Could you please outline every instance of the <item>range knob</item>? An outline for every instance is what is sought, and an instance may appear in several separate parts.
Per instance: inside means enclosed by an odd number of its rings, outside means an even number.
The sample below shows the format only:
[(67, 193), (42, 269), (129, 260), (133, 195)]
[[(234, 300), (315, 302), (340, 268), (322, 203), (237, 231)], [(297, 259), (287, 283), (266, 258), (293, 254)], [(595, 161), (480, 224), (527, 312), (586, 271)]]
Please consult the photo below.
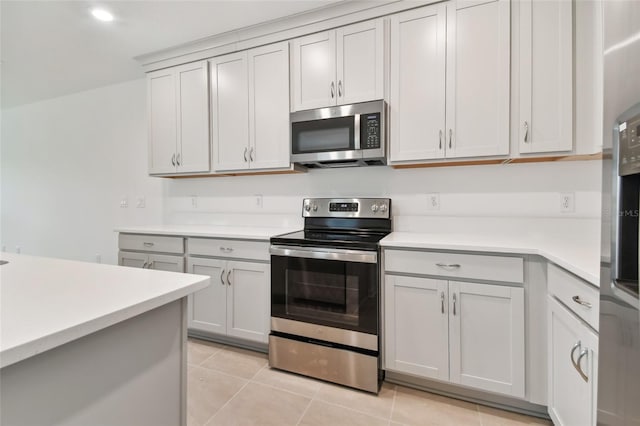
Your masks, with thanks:
[(385, 213), (387, 210), (387, 205), (385, 204), (381, 204), (379, 207), (380, 212)]
[(318, 208), (317, 204), (313, 204), (312, 208), (314, 212), (318, 210)]
[(373, 204), (371, 207), (371, 211), (375, 213), (376, 212), (378, 211), (379, 207), (377, 204)]
[(305, 204), (304, 206), (304, 210), (308, 212), (311, 210), (311, 205), (309, 204)]

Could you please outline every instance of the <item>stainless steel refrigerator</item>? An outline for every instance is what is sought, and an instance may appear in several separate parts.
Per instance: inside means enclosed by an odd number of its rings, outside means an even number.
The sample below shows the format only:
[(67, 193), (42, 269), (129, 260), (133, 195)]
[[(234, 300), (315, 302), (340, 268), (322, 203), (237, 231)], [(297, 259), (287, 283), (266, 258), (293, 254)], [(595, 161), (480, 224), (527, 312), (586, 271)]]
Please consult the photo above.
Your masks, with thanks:
[(640, 315), (638, 289), (640, 172), (640, 0), (623, 1), (615, 0), (603, 0), (604, 50), (603, 168), (602, 205), (602, 247), (600, 287), (599, 357), (598, 376), (598, 406), (597, 421), (599, 425), (640, 426)]

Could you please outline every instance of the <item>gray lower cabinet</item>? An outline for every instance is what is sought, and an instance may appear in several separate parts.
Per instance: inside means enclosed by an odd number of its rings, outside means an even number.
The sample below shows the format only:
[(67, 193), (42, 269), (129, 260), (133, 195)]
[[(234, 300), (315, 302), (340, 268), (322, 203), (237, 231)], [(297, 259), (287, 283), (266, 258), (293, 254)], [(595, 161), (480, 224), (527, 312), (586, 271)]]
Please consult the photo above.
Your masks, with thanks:
[(175, 272), (185, 272), (184, 253), (184, 237), (174, 237), (158, 236), (139, 234), (119, 234), (119, 243), (118, 264), (124, 266)]

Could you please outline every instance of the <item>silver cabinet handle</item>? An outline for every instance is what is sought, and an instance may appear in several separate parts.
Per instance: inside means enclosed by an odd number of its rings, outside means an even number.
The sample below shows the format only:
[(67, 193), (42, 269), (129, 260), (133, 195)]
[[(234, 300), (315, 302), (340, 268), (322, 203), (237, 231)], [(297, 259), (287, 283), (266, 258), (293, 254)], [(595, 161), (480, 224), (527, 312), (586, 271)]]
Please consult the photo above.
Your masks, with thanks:
[(452, 146), (452, 129), (449, 129), (449, 147), (451, 150)]
[(250, 147), (249, 154), (250, 161), (252, 161), (253, 163), (254, 159), (254, 155), (253, 157), (254, 150), (253, 146), (251, 149)]
[(453, 295), (453, 314), (455, 317), (456, 313), (456, 304), (457, 300), (455, 292)]
[(444, 292), (441, 292), (441, 313), (445, 314), (444, 299), (445, 299)]
[(461, 267), (461, 265), (459, 264), (450, 264), (440, 263), (436, 263), (437, 266), (446, 269), (456, 269)]
[(528, 123), (527, 121), (524, 121), (524, 130), (525, 128), (524, 142), (527, 143), (529, 142), (528, 139), (529, 128)]
[(575, 343), (570, 352), (570, 359), (572, 364), (576, 370), (578, 369), (576, 361), (574, 359), (574, 355), (575, 351), (581, 347), (581, 341), (577, 341), (579, 342)]
[(588, 377), (583, 371), (581, 367), (581, 359), (587, 355), (588, 353), (588, 349), (586, 348), (584, 349), (583, 349), (578, 358), (575, 366), (579, 374), (585, 382), (588, 382), (589, 378)]
[(146, 247), (153, 247), (154, 243), (150, 242), (143, 242), (143, 245)]
[(154, 261), (150, 261), (147, 266), (147, 269), (152, 269), (154, 265)]
[(231, 286), (230, 275), (232, 271), (233, 270), (229, 270), (227, 273), (227, 282), (229, 286)]
[(145, 261), (142, 266), (142, 269), (146, 269), (148, 265), (148, 262)]
[(341, 97), (342, 97), (342, 84), (341, 80), (339, 80), (338, 85), (338, 96)]
[(592, 304), (588, 302), (584, 301), (580, 299), (579, 295), (577, 295), (572, 297), (572, 300), (576, 303), (580, 305), (584, 306), (589, 309), (593, 308), (592, 307)]
[(220, 279), (223, 286), (225, 285), (224, 278), (223, 278), (225, 270), (223, 269), (221, 270)]
[(244, 161), (246, 162), (248, 161), (247, 156), (247, 149), (245, 146), (243, 157), (244, 155)]
[(181, 164), (181, 155), (179, 152), (176, 156), (176, 162), (179, 167)]
[(330, 88), (331, 98), (333, 99), (335, 95), (335, 86), (334, 82), (331, 82)]
[(175, 157), (176, 157), (175, 152), (172, 157), (172, 160), (171, 161), (173, 166), (176, 166)]
[(234, 249), (233, 248), (221, 247), (220, 246), (220, 251), (222, 251), (224, 253), (229, 253), (233, 252)]
[(439, 130), (439, 149), (442, 150), (442, 141), (443, 131), (441, 130)]

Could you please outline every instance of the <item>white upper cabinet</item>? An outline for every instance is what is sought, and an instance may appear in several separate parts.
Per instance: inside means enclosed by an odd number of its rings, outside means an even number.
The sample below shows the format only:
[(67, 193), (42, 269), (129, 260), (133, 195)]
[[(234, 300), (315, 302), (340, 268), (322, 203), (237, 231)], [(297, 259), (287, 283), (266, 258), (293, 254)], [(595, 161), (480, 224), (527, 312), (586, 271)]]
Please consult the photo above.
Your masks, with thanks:
[(211, 63), (212, 107), (213, 127), (214, 167), (215, 171), (246, 169), (249, 163), (249, 138), (247, 57), (246, 52), (241, 52), (214, 58)]
[(383, 98), (384, 66), (384, 27), (382, 18), (296, 39), (292, 40), (292, 95), (294, 111), (367, 101)]
[(203, 61), (149, 73), (148, 78), (149, 138), (149, 174), (166, 174), (204, 172), (210, 171), (209, 115), (207, 61)]
[(507, 155), (509, 150), (510, 50), (510, 4), (508, 0), (480, 2), (451, 1), (395, 15), (391, 18), (390, 135), (390, 162), (417, 161), (434, 159)]
[(289, 66), (288, 43), (284, 42), (211, 59), (212, 109), (214, 163), (214, 169), (218, 172), (281, 168), (289, 167)]
[(444, 157), (445, 106), (446, 26), (446, 7), (443, 3), (395, 15), (391, 19), (391, 43), (390, 128), (391, 135), (390, 146), (390, 156), (392, 161), (418, 160)]
[(250, 168), (257, 169), (286, 168), (290, 165), (289, 142), (290, 138), (289, 119), (289, 44), (284, 42), (253, 49), (248, 52), (249, 72), (249, 96)]
[(537, 153), (559, 151), (571, 151), (573, 147), (573, 118), (572, 114), (573, 80), (572, 2), (561, 0), (537, 1), (523, 0), (519, 3), (520, 47), (519, 103), (518, 144), (520, 153)]

